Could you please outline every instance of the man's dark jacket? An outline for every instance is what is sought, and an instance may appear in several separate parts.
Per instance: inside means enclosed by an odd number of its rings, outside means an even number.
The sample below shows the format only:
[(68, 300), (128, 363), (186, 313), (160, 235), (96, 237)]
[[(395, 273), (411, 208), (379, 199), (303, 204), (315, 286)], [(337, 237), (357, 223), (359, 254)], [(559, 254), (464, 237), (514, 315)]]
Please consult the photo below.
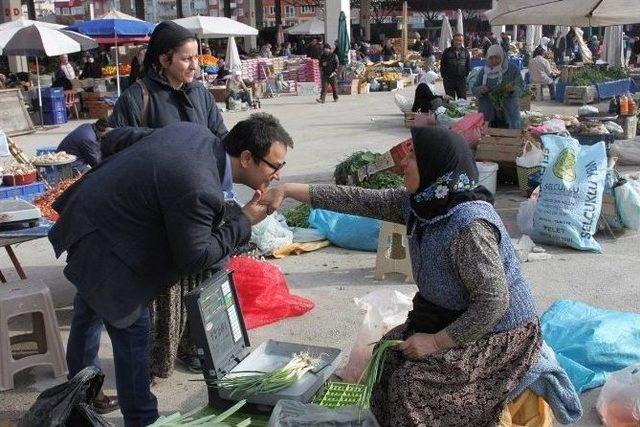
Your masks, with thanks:
[(441, 60), (441, 72), (443, 79), (466, 79), (466, 78), (470, 71), (469, 60), (470, 62), (470, 56), (466, 48), (457, 49), (453, 46), (448, 48), (443, 52)]
[[(77, 288), (80, 295), (98, 315), (116, 327), (125, 327), (136, 321), (142, 310), (159, 292), (183, 276), (221, 267), (234, 248), (248, 241), (251, 231), (249, 219), (239, 210), (223, 219), (225, 211), (221, 182), (225, 167), (225, 150), (208, 129), (189, 123), (177, 123), (149, 133), (138, 142), (104, 160), (65, 192), (53, 206), (61, 216), (48, 235), (58, 258), (65, 250), (68, 254), (65, 275)], [(120, 131), (125, 138), (132, 136), (128, 128), (114, 130), (113, 139)]]
[(321, 73), (324, 78), (328, 79), (332, 73), (333, 73), (338, 69), (339, 65), (339, 61), (338, 57), (335, 53), (331, 52), (332, 53), (323, 53), (320, 59), (320, 65)]

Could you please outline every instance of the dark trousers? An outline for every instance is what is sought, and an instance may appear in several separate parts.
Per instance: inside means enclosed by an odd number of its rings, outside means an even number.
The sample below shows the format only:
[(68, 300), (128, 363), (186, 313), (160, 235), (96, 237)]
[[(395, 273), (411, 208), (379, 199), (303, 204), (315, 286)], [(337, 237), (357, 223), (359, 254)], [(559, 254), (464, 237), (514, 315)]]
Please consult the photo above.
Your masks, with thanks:
[(467, 90), (466, 79), (461, 77), (462, 78), (447, 78), (443, 79), (443, 83), (446, 95), (447, 95), (453, 98), (462, 99), (466, 99), (466, 92)]
[(321, 91), (320, 99), (324, 102), (326, 97), (327, 89), (327, 85), (331, 85), (331, 86), (333, 93), (333, 99), (336, 100), (338, 99), (338, 94), (336, 82), (336, 76), (332, 77), (322, 76)]
[(127, 328), (117, 328), (102, 320), (86, 303), (80, 296), (76, 295), (74, 302), (74, 311), (67, 348), (67, 360), (70, 378), (87, 366), (100, 366), (98, 354), (102, 324), (104, 324), (111, 340), (113, 349), (116, 380), (116, 385), (120, 407), (127, 427), (139, 427), (146, 426), (152, 423), (159, 417), (156, 398), (150, 390), (149, 357), (149, 327), (149, 311), (145, 308), (139, 319)]

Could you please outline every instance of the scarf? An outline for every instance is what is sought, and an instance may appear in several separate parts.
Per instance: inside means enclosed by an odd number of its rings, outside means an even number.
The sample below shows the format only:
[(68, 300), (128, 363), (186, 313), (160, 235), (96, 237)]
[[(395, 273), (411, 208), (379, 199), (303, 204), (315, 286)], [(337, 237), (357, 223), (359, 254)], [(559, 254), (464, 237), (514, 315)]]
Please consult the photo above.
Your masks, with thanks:
[[(484, 68), (483, 85), (487, 86), (487, 80), (497, 80), (497, 85), (501, 84), (503, 75), (507, 70), (509, 64), (505, 57), (505, 53), (501, 46), (496, 44), (491, 46), (487, 51), (486, 57), (487, 63)], [(502, 62), (497, 66), (492, 68), (488, 64), (489, 58), (493, 56), (500, 56)]]
[(161, 55), (181, 45), (185, 40), (190, 39), (197, 40), (195, 34), (187, 29), (171, 21), (164, 21), (156, 26), (152, 34), (144, 57), (143, 68), (144, 73), (148, 73), (154, 66)]
[(479, 177), (477, 167), (472, 153), (468, 145), (461, 136), (445, 128), (436, 126), (412, 128), (413, 147), (420, 176), (420, 185), (416, 193), (410, 195), (410, 203), (413, 214), (410, 218), (410, 222), (415, 219), (430, 220), (445, 214), (454, 207), (465, 202), (479, 200), (493, 203), (493, 196), (487, 189), (477, 184)]

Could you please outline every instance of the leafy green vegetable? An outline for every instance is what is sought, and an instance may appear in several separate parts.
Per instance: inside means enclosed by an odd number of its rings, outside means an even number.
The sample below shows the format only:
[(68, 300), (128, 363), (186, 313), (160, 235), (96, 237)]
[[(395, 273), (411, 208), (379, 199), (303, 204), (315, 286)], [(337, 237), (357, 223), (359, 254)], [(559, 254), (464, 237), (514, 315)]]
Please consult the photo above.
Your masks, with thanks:
[(383, 371), (384, 363), (388, 349), (403, 342), (400, 340), (386, 340), (382, 339), (376, 343), (371, 357), (368, 362), (358, 382), (359, 384), (363, 384), (364, 379), (365, 391), (361, 396), (358, 405), (362, 408), (368, 408), (369, 406), (372, 393), (375, 386), (380, 380)]
[(508, 97), (512, 95), (512, 92), (508, 90), (509, 83), (502, 83), (490, 91), (489, 96), (494, 105), (499, 109), (504, 110), (506, 101)]
[(310, 226), (308, 219), (311, 211), (311, 205), (304, 203), (302, 203), (287, 211), (284, 215), (288, 226), (291, 227), (296, 227), (309, 228)]
[(388, 172), (380, 172), (373, 175), (366, 179), (360, 186), (364, 188), (378, 189), (398, 188), (404, 186), (404, 181), (403, 177), (397, 174)]
[(610, 67), (607, 69), (603, 69), (602, 68), (586, 65), (574, 71), (571, 76), (569, 83), (576, 86), (589, 86), (598, 83), (609, 81), (624, 79), (628, 77), (626, 70), (620, 67)]
[(347, 185), (352, 183), (351, 180), (352, 176), (362, 167), (377, 161), (382, 157), (382, 154), (369, 151), (357, 151), (336, 166), (334, 174), (335, 183), (339, 185)]

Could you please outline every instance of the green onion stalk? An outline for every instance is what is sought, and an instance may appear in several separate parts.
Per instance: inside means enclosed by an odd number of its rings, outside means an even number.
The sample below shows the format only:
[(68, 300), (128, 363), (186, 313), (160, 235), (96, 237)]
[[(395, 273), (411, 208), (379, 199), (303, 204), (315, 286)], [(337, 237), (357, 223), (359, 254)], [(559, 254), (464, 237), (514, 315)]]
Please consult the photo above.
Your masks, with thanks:
[(371, 345), (375, 345), (372, 355), (358, 381), (358, 384), (364, 384), (365, 388), (364, 392), (360, 397), (358, 404), (361, 408), (369, 408), (373, 389), (380, 381), (387, 352), (387, 350), (403, 342), (400, 340), (381, 340), (376, 343), (372, 343)]
[(272, 372), (252, 371), (243, 371), (233, 372), (222, 378), (208, 381), (208, 385), (230, 390), (232, 396), (237, 394), (242, 397), (249, 397), (257, 394), (274, 393), (289, 387), (299, 381), (305, 373), (313, 369), (315, 361), (306, 353), (301, 353), (295, 355), (286, 365)]

